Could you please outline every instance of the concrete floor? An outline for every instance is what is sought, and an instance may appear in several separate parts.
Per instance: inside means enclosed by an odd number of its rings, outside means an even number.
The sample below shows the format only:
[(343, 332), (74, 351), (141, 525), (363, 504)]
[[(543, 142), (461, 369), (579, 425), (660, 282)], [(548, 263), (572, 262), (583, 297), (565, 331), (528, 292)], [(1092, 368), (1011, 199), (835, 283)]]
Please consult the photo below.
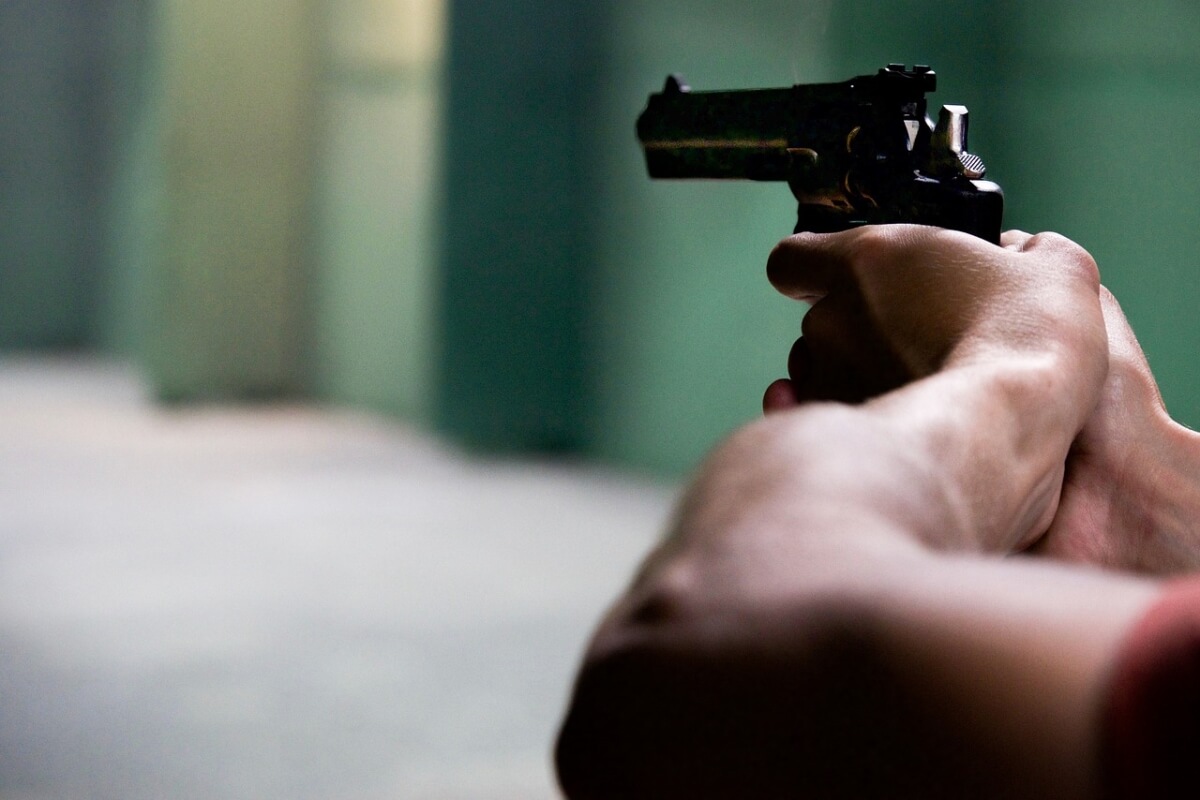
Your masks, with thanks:
[(589, 630), (661, 528), (675, 489), (587, 468), (472, 460), (394, 423), (370, 417), (305, 408), (166, 410), (151, 406), (131, 372), (88, 361), (0, 359), (0, 794), (5, 800), (299, 798), (422, 800), (533, 800), (556, 797), (547, 756), (573, 670)]

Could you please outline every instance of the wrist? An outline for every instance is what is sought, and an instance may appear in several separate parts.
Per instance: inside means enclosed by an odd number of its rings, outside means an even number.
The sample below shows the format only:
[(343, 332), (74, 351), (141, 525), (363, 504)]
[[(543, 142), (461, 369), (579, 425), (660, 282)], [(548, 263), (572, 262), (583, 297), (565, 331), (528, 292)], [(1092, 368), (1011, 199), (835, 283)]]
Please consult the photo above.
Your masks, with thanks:
[(1200, 569), (1200, 435), (1171, 420), (1158, 401), (1156, 391), (1145, 391), (1141, 381), (1112, 380), (1099, 412), (1077, 439), (1068, 458), (1062, 503), (1048, 533), (1030, 552), (1104, 567), (1156, 575), (1176, 574)]
[(1131, 554), (1132, 564), (1137, 570), (1155, 574), (1172, 574), (1200, 569), (1200, 434), (1170, 419), (1164, 410), (1153, 416), (1142, 432), (1144, 443), (1135, 450), (1124, 470), (1116, 476), (1112, 490), (1120, 528), (1130, 533), (1124, 539), (1138, 547), (1138, 552)]
[(1006, 553), (1025, 548), (1048, 528), (1057, 507), (1067, 451), (1096, 398), (1091, 386), (1102, 378), (1080, 377), (1078, 364), (1068, 370), (1057, 353), (1007, 353), (961, 363), (876, 401), (880, 409), (923, 421), (917, 430), (938, 469), (947, 505), (957, 509), (956, 547), (944, 542), (939, 549), (966, 549)]

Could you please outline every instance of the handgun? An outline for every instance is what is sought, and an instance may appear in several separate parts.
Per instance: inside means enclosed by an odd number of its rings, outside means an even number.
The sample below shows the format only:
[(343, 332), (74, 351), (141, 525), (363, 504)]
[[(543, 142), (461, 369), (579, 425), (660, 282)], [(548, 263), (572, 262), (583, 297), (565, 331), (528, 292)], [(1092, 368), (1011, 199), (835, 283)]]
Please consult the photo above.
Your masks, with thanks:
[(926, 94), (936, 90), (936, 73), (929, 66), (890, 64), (875, 73), (835, 83), (799, 84), (789, 88), (693, 92), (678, 75), (669, 76), (661, 93), (652, 94), (636, 125), (651, 178), (705, 178), (787, 182), (798, 204), (796, 231), (833, 232), (862, 225), (907, 222), (960, 230), (998, 244), (1003, 212), (1003, 192), (996, 183), (986, 180), (984, 162), (967, 149), (968, 110), (962, 105), (942, 105), (936, 124), (927, 115)]

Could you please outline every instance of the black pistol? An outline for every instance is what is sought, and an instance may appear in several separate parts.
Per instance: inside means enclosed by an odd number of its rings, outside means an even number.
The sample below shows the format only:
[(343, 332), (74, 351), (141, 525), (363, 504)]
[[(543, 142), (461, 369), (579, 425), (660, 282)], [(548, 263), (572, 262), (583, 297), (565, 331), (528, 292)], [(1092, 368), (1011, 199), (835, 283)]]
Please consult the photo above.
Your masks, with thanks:
[(926, 94), (936, 89), (936, 73), (928, 67), (891, 64), (876, 73), (837, 83), (799, 85), (777, 89), (692, 92), (677, 75), (668, 78), (662, 93), (652, 94), (636, 125), (651, 178), (700, 178), (787, 181), (798, 203), (796, 231), (831, 232), (868, 224), (907, 222), (960, 230), (998, 244), (1003, 212), (1003, 193), (996, 183), (984, 180), (984, 161), (967, 150), (967, 109), (963, 106), (943, 105), (935, 124), (927, 116)]

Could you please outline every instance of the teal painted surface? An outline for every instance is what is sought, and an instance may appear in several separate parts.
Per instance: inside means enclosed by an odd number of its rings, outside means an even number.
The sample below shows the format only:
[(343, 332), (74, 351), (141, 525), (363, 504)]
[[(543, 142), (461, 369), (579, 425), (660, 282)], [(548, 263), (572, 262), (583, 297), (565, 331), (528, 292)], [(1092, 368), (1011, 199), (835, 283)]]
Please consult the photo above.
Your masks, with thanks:
[(659, 90), (667, 73), (680, 71), (695, 89), (737, 89), (836, 79), (825, 48), (831, 22), (826, 3), (616, 3), (608, 42), (607, 74), (591, 145), (598, 155), (598, 212), (591, 232), (594, 257), (586, 345), (590, 402), (585, 422), (589, 451), (601, 458), (660, 472), (687, 470), (728, 430), (759, 415), (762, 390), (783, 372), (788, 349), (798, 333), (803, 308), (774, 294), (764, 278), (768, 251), (795, 226), (795, 203), (786, 185), (733, 182), (650, 182), (632, 129), (649, 93)]
[(107, 48), (114, 1), (81, 4), (51, 0), (14, 0), (0, 4), (0, 223), (0, 348), (82, 347), (94, 341), (100, 289), (106, 276), (102, 251), (105, 232), (103, 216), (110, 140), (106, 102), (109, 98), (110, 54)]
[(453, 4), (449, 29), (446, 128), (438, 318), (440, 341), (435, 412), (439, 429), (470, 445), (487, 449), (571, 450), (580, 446), (580, 417), (587, 400), (583, 385), (582, 324), (589, 304), (585, 294), (595, 265), (587, 235), (594, 216), (603, 212), (592, 188), (595, 153), (587, 138), (597, 110), (593, 104), (604, 78), (595, 59), (605, 26), (603, 9), (571, 0), (480, 0)]
[(431, 417), (436, 343), (437, 198), (441, 169), (442, 57), (445, 17), (443, 0), (342, 0), (324, 3), (320, 171), (317, 190), (318, 269), (314, 277), (314, 391), (322, 400), (382, 410), (427, 425)]
[(208, 1), (165, 0), (160, 7), (162, 65), (163, 228), (158, 260), (147, 280), (148, 315), (145, 363), (158, 395), (169, 400), (239, 399), (292, 394), (304, 388), (308, 375), (310, 251), (315, 115), (315, 50), (311, 10), (306, 0)]
[(1037, 14), (1032, 7), (1021, 21), (1019, 71), (1014, 95), (1020, 98), (1012, 136), (1022, 138), (1025, 158), (1016, 165), (1022, 193), (1022, 226), (1058, 230), (1080, 242), (1098, 259), (1103, 280), (1119, 298), (1149, 358), (1172, 416), (1193, 427), (1200, 427), (1200, 285), (1200, 181), (1200, 84), (1193, 78), (1200, 70), (1200, 52), (1194, 47), (1200, 32), (1200, 7), (1187, 3), (1156, 0), (1133, 7), (1092, 4), (1084, 14), (1063, 3)]
[(436, 230), (434, 220), (439, 153), (439, 76), (434, 67), (370, 70), (367, 64), (332, 68), (326, 78), (326, 132), (319, 198), (320, 269), (315, 282), (315, 391), (322, 398), (391, 412), (428, 423), (433, 389), (433, 358), (437, 340), (435, 300)]
[(160, 263), (165, 203), (165, 169), (163, 164), (161, 54), (157, 37), (159, 7), (153, 0), (119, 0), (111, 27), (112, 85), (110, 113), (112, 136), (111, 150), (112, 170), (102, 214), (107, 231), (103, 252), (107, 272), (96, 299), (99, 305), (95, 346), (135, 361), (142, 357), (148, 331), (150, 295), (149, 290), (155, 270)]

